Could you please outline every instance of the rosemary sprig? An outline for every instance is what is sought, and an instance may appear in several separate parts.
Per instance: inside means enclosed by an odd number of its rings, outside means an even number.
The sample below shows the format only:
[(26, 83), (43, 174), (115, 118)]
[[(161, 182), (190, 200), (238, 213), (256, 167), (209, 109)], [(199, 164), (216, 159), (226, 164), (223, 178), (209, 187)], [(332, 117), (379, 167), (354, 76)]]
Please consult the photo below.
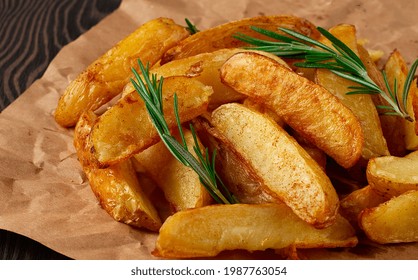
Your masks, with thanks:
[(185, 18), (185, 21), (187, 25), (186, 29), (191, 33), (189, 34), (193, 34), (192, 35), (198, 32), (199, 32), (199, 28), (198, 30), (197, 27), (193, 24), (192, 24), (188, 18)]
[(335, 74), (339, 76), (357, 83), (360, 86), (352, 86), (347, 94), (380, 94), (390, 106), (376, 106), (380, 109), (384, 109), (383, 114), (399, 116), (409, 121), (413, 121), (413, 119), (407, 111), (407, 101), (409, 90), (411, 84), (418, 65), (418, 58), (413, 64), (408, 74), (402, 94), (390, 88), (389, 83), (385, 74), (383, 76), (385, 81), (386, 91), (378, 86), (369, 76), (366, 68), (361, 60), (351, 49), (325, 29), (317, 27), (318, 31), (331, 42), (334, 49), (304, 35), (289, 29), (283, 28), (278, 29), (287, 35), (282, 35), (275, 32), (252, 26), (252, 30), (278, 41), (271, 41), (254, 38), (244, 34), (238, 34), (234, 36), (236, 38), (254, 46), (248, 48), (269, 52), (281, 57), (297, 59), (302, 59), (302, 62), (295, 63), (295, 66), (307, 68), (317, 68), (328, 69)]
[(179, 116), (177, 95), (174, 93), (174, 112), (182, 143), (178, 142), (172, 135), (163, 113), (162, 91), (163, 81), (163, 76), (158, 82), (155, 74), (150, 76), (148, 64), (145, 68), (140, 60), (137, 60), (142, 74), (143, 79), (138, 72), (132, 68), (136, 81), (132, 78), (131, 80), (137, 92), (145, 103), (146, 108), (154, 126), (163, 142), (168, 149), (178, 161), (194, 170), (199, 176), (201, 182), (216, 202), (225, 204), (238, 203), (237, 199), (230, 193), (220, 179), (215, 170), (215, 163), (216, 149), (213, 153), (211, 161), (207, 147), (204, 155), (199, 146), (195, 130), (190, 123), (190, 127), (194, 141), (193, 149), (197, 156), (196, 159), (189, 151), (185, 139)]

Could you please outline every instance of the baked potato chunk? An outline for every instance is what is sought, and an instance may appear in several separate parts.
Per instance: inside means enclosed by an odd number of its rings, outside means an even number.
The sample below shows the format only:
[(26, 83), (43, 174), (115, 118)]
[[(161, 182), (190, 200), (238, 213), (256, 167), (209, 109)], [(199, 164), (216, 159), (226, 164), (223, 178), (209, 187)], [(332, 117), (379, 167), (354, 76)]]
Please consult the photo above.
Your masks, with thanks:
[[(404, 139), (404, 126), (399, 124), (403, 123), (403, 118), (396, 116), (380, 114), (379, 116), (382, 130), (384, 136), (386, 140), (390, 155), (395, 156), (404, 156), (407, 152), (406, 145)], [(369, 76), (381, 89), (386, 90), (385, 83), (381, 72), (376, 65), (372, 60), (367, 50), (362, 46), (358, 45), (359, 56), (362, 61), (366, 67)], [(388, 106), (388, 103), (383, 98), (380, 94), (371, 95), (373, 101), (376, 106)]]
[(203, 142), (204, 146), (208, 147), (211, 154), (216, 150), (216, 170), (223, 182), (240, 203), (254, 204), (269, 203), (282, 203), (280, 199), (272, 193), (264, 183), (262, 179), (252, 166), (248, 159), (238, 152), (234, 144), (228, 139), (218, 130), (209, 123), (208, 116), (193, 119), (193, 124)]
[(412, 242), (418, 241), (418, 191), (414, 190), (415, 191), (409, 191), (391, 199), (384, 203), (376, 207), (363, 210), (360, 214), (359, 218), (361, 227), (369, 239), (375, 242), (383, 244), (391, 243)]
[(334, 224), (324, 229), (318, 229), (300, 219), (285, 204), (234, 204), (232, 205), (215, 205), (178, 212), (167, 219), (161, 228), (153, 254), (160, 257), (169, 258), (186, 258), (215, 256), (222, 251), (240, 249), (251, 251), (271, 249), (280, 249), (292, 246), (296, 248), (352, 247), (358, 243), (353, 227), (343, 218), (338, 215)]
[(166, 52), (161, 60), (161, 64), (164, 64), (170, 61), (195, 55), (200, 53), (211, 52), (219, 49), (228, 48), (236, 48), (246, 46), (246, 44), (239, 40), (233, 37), (234, 34), (241, 33), (257, 38), (262, 38), (263, 36), (251, 29), (250, 26), (255, 26), (273, 31), (277, 31), (279, 27), (289, 28), (302, 33), (315, 39), (319, 38), (319, 34), (314, 25), (305, 19), (300, 18), (288, 15), (281, 15), (277, 16), (262, 16), (243, 19), (226, 23), (194, 34), (181, 42), (176, 46)]
[(99, 168), (91, 151), (92, 146), (90, 136), (91, 128), (96, 118), (93, 112), (86, 112), (81, 117), (75, 128), (74, 144), (76, 148), (78, 157), (89, 181), (92, 190), (104, 210), (117, 221), (125, 223), (139, 228), (143, 227), (153, 231), (158, 231), (161, 225), (161, 221), (156, 210), (140, 184), (130, 158), (104, 169)]
[(326, 89), (297, 74), (267, 57), (254, 53), (238, 53), (227, 60), (221, 69), (221, 75), (222, 81), (236, 90), (251, 97), (258, 102), (265, 104), (283, 118), (285, 122), (302, 136), (332, 157), (342, 166), (348, 168), (356, 164), (360, 157), (363, 149), (363, 133), (360, 123), (353, 113)]
[(124, 86), (129, 80), (131, 76), (131, 67), (137, 68), (137, 60), (140, 59), (144, 64), (148, 63), (152, 65), (159, 61), (164, 52), (172, 47), (189, 35), (188, 31), (183, 27), (176, 24), (173, 20), (165, 18), (158, 18), (145, 23), (132, 33), (122, 40), (99, 58), (93, 62), (69, 84), (59, 101), (55, 113), (55, 120), (61, 125), (67, 127), (74, 126), (83, 112), (87, 110), (94, 110), (106, 103), (121, 92)]
[[(347, 95), (346, 93), (350, 91), (349, 87), (356, 86), (357, 84), (339, 76), (326, 69), (317, 69), (315, 77), (317, 83), (324, 87), (337, 97), (342, 103), (350, 109), (360, 122), (364, 137), (364, 144), (362, 152), (362, 158), (366, 160), (376, 157), (389, 155), (389, 152), (386, 141), (383, 135), (379, 117), (375, 105), (370, 95), (366, 94)], [(356, 32), (355, 27), (351, 25), (339, 25), (330, 29), (329, 32), (339, 39), (344, 43), (351, 48), (352, 51), (358, 55)], [(322, 42), (330, 46), (332, 43), (325, 39)]]
[(318, 164), (313, 160), (305, 150), (276, 123), (262, 114), (235, 103), (231, 103), (220, 106), (212, 114), (211, 124), (230, 141), (236, 150), (252, 167), (259, 177), (263, 185), (267, 187), (270, 194), (278, 198), (286, 204), (303, 220), (317, 227), (327, 227), (335, 221), (339, 201), (336, 193), (329, 179)]
[[(212, 203), (212, 198), (201, 183), (198, 174), (194, 172), (191, 168), (184, 165), (175, 158), (166, 147), (164, 143), (160, 141), (156, 144), (150, 147), (144, 151), (133, 156), (141, 169), (151, 177), (163, 191), (166, 198), (175, 212), (187, 209), (205, 206)], [(193, 136), (190, 130), (183, 129), (184, 135), (189, 151), (196, 157), (193, 149), (194, 143)], [(177, 133), (176, 138), (181, 141)]]
[[(395, 91), (395, 79), (396, 81), (396, 87), (397, 92), (403, 92), (404, 85), (408, 72), (408, 68), (406, 63), (400, 52), (398, 50), (394, 50), (389, 57), (385, 65), (384, 70), (387, 76), (390, 87)], [(400, 123), (403, 128), (403, 132), (404, 136), (405, 146), (407, 150), (418, 150), (418, 136), (415, 131), (416, 120), (411, 122), (404, 119), (402, 119)], [(418, 93), (417, 84), (416, 80), (413, 81), (409, 90), (407, 101), (407, 107), (406, 109), (409, 114), (414, 117), (413, 101), (418, 98)]]
[[(102, 115), (99, 118), (92, 129), (92, 138), (95, 155), (99, 162), (104, 166), (116, 163), (146, 149), (159, 141), (159, 136), (148, 115), (145, 104), (141, 99), (138, 93), (132, 92), (124, 97)], [(163, 111), (168, 125), (172, 128), (176, 127), (173, 98), (175, 92), (178, 97), (178, 103), (179, 113), (181, 121), (185, 122), (190, 120), (205, 112), (207, 108), (209, 98), (213, 91), (211, 87), (207, 86), (192, 78), (182, 77), (168, 77), (164, 82), (162, 91), (163, 97), (164, 107)]]
[(397, 157), (391, 156), (375, 158), (370, 160), (367, 166), (367, 170), (366, 172), (368, 181), (371, 187), (378, 193), (388, 198), (399, 195), (409, 190), (418, 190), (418, 158), (416, 155), (417, 151), (405, 157)]
[[(246, 96), (223, 84), (221, 81), (219, 74), (219, 70), (225, 61), (234, 54), (245, 51), (243, 49), (223, 49), (208, 53), (204, 53), (172, 61), (164, 65), (152, 68), (150, 72), (158, 77), (184, 76), (191, 77), (213, 88), (214, 93), (210, 96), (208, 108), (213, 109), (223, 104), (231, 102), (239, 101), (245, 98)], [(125, 95), (135, 90), (132, 84), (128, 83), (124, 88), (123, 95)], [(268, 53), (262, 52), (263, 54), (268, 56), (286, 66), (286, 63), (278, 57)]]

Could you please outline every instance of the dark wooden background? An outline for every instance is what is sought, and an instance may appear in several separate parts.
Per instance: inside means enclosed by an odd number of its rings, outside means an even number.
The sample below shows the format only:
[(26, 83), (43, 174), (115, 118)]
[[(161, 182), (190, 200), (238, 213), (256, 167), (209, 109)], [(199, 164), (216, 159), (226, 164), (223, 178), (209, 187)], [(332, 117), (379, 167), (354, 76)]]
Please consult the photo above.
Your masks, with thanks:
[[(0, 112), (21, 94), (37, 79), (41, 77), (50, 62), (60, 50), (64, 46), (78, 37), (96, 24), (102, 19), (119, 7), (121, 0), (0, 0)], [(0, 259), (67, 259), (67, 257), (49, 249), (39, 243), (23, 236), (0, 229)]]

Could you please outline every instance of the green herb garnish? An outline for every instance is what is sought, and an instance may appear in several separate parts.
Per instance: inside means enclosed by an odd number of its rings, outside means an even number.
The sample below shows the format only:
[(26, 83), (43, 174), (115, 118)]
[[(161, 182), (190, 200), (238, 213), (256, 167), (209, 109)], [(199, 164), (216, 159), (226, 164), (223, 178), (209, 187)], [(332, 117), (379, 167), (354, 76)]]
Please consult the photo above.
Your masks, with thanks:
[(136, 70), (132, 68), (136, 80), (130, 79), (140, 97), (145, 103), (149, 116), (161, 139), (167, 148), (178, 161), (194, 170), (199, 176), (201, 182), (216, 202), (225, 204), (238, 203), (237, 199), (231, 194), (222, 182), (215, 170), (215, 163), (216, 149), (212, 155), (211, 161), (207, 147), (205, 150), (205, 154), (203, 154), (199, 146), (195, 130), (190, 123), (190, 127), (194, 140), (194, 144), (193, 148), (198, 158), (195, 158), (189, 151), (185, 139), (179, 116), (177, 95), (174, 93), (174, 112), (182, 143), (178, 142), (172, 135), (163, 113), (162, 91), (163, 81), (163, 76), (158, 82), (155, 73), (150, 76), (149, 69), (149, 64), (145, 67), (139, 59), (138, 62), (142, 74), (142, 78)]
[(418, 58), (413, 64), (407, 76), (404, 88), (402, 93), (398, 93), (396, 89), (392, 91), (386, 76), (383, 72), (383, 76), (385, 81), (386, 91), (382, 89), (369, 77), (366, 67), (360, 59), (351, 49), (325, 29), (317, 27), (318, 31), (331, 42), (334, 49), (304, 35), (289, 29), (283, 28), (278, 29), (287, 35), (282, 35), (271, 31), (256, 27), (250, 27), (255, 31), (266, 36), (279, 41), (271, 41), (263, 40), (251, 37), (244, 34), (238, 34), (233, 37), (255, 46), (249, 48), (269, 52), (281, 57), (296, 59), (301, 59), (304, 61), (293, 64), (298, 67), (309, 68), (317, 68), (328, 69), (335, 74), (339, 76), (357, 83), (359, 86), (352, 86), (347, 94), (380, 94), (389, 105), (387, 106), (376, 106), (380, 109), (384, 109), (383, 114), (399, 116), (409, 121), (413, 121), (413, 119), (407, 111), (407, 101), (409, 90), (411, 84), (418, 65)]
[(199, 32), (199, 31), (195, 25), (191, 23), (189, 19), (185, 18), (185, 19), (187, 26), (186, 28), (192, 35), (198, 32)]

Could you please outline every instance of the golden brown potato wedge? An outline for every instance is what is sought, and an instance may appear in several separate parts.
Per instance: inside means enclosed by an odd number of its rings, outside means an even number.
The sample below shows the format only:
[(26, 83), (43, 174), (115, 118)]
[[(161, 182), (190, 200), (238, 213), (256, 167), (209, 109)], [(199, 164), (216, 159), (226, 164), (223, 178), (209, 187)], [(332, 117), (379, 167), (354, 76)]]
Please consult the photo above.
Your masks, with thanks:
[(388, 199), (381, 195), (377, 193), (370, 186), (366, 186), (362, 188), (354, 191), (345, 197), (340, 201), (340, 211), (343, 217), (345, 217), (353, 226), (358, 227), (358, 218), (361, 211), (367, 208), (371, 208), (375, 207), (388, 200)]
[[(214, 92), (209, 99), (209, 109), (213, 109), (219, 106), (219, 105), (244, 99), (246, 96), (236, 91), (222, 83), (219, 74), (219, 70), (225, 61), (234, 54), (245, 50), (233, 48), (234, 49), (223, 49), (208, 53), (204, 53), (172, 61), (159, 67), (154, 67), (150, 72), (157, 75), (157, 77), (185, 76), (192, 77), (198, 80), (204, 84), (212, 87)], [(276, 56), (265, 52), (259, 52), (261, 53), (287, 66), (285, 62)], [(128, 83), (125, 87), (122, 95), (124, 95), (135, 90), (132, 84)]]
[(383, 244), (391, 243), (412, 242), (418, 241), (418, 191), (409, 191), (399, 196), (395, 197), (376, 207), (363, 210), (360, 214), (359, 218), (361, 227), (369, 239), (375, 242)]
[(319, 34), (314, 25), (305, 19), (300, 18), (288, 15), (281, 15), (277, 16), (260, 16), (251, 18), (247, 18), (236, 21), (232, 21), (209, 29), (198, 32), (181, 42), (176, 46), (166, 52), (161, 61), (161, 65), (173, 60), (191, 56), (201, 53), (212, 52), (219, 49), (228, 48), (236, 48), (246, 46), (246, 44), (239, 40), (233, 37), (234, 34), (241, 33), (257, 38), (264, 38), (266, 37), (250, 29), (251, 26), (255, 26), (277, 32), (278, 28), (281, 27), (289, 28), (302, 33), (315, 39), (319, 38)]
[(360, 123), (351, 111), (326, 89), (302, 77), (267, 57), (254, 53), (238, 53), (230, 58), (221, 68), (221, 80), (236, 90), (249, 96), (257, 101), (265, 104), (277, 113), (290, 126), (309, 141), (321, 149), (343, 166), (347, 168), (352, 166), (359, 160), (363, 147), (363, 134)]
[(109, 215), (117, 221), (122, 222), (137, 227), (143, 227), (153, 231), (158, 231), (161, 225), (161, 221), (156, 210), (139, 183), (137, 176), (130, 159), (125, 160), (105, 169), (101, 169), (95, 164), (94, 157), (91, 152), (92, 147), (90, 137), (91, 128), (97, 117), (91, 112), (87, 112), (81, 116), (75, 128), (74, 143), (80, 161), (89, 181), (92, 190), (99, 201), (101, 207), (107, 211)]
[(166, 220), (160, 231), (153, 254), (160, 257), (169, 258), (184, 258), (217, 256), (221, 251), (240, 249), (251, 251), (271, 249), (280, 249), (292, 246), (300, 248), (349, 247), (355, 246), (357, 242), (353, 227), (343, 218), (339, 215), (334, 224), (324, 229), (317, 229), (300, 219), (285, 204), (235, 204), (233, 205), (215, 205), (178, 212)]
[(216, 150), (216, 169), (223, 182), (240, 203), (256, 204), (273, 202), (278, 203), (282, 203), (280, 199), (274, 195), (264, 183), (261, 177), (254, 169), (248, 160), (240, 153), (236, 149), (233, 143), (214, 127), (210, 123), (209, 119), (206, 115), (205, 118), (201, 117), (193, 120), (193, 124), (199, 135), (205, 147), (212, 153)]
[(418, 157), (411, 155), (402, 158), (391, 156), (375, 158), (370, 160), (367, 167), (367, 178), (370, 185), (376, 192), (388, 198), (399, 195), (409, 190), (418, 190)]
[[(386, 141), (383, 135), (378, 114), (375, 106), (370, 95), (366, 94), (347, 95), (346, 93), (350, 91), (349, 87), (356, 86), (357, 84), (344, 78), (340, 77), (328, 70), (324, 69), (318, 69), (316, 72), (316, 82), (320, 85), (324, 87), (337, 97), (341, 102), (351, 110), (360, 122), (364, 137), (364, 144), (362, 152), (362, 158), (367, 160), (371, 158), (389, 154), (389, 152)], [(355, 26), (349, 25), (339, 25), (330, 29), (329, 32), (339, 39), (352, 49), (352, 51), (358, 54), (356, 34)], [(330, 46), (333, 44), (324, 38), (322, 42)]]
[[(397, 156), (403, 156), (407, 153), (404, 138), (404, 131), (403, 126), (398, 124), (403, 122), (403, 118), (396, 116), (391, 116), (380, 114), (379, 116), (382, 130), (384, 136), (386, 140), (390, 155)], [(382, 74), (375, 64), (372, 60), (368, 52), (365, 48), (360, 45), (358, 45), (359, 56), (362, 61), (366, 67), (369, 77), (382, 89), (386, 89)], [(387, 106), (388, 104), (379, 94), (371, 95), (373, 101), (375, 105), (383, 105)]]
[(221, 106), (212, 112), (211, 124), (230, 141), (241, 156), (246, 159), (258, 175), (271, 194), (284, 202), (303, 220), (317, 227), (326, 227), (335, 221), (339, 201), (336, 193), (329, 179), (318, 164), (311, 158), (305, 150), (276, 123), (262, 114), (237, 103), (229, 103)]
[[(404, 85), (408, 72), (408, 68), (406, 63), (400, 52), (398, 50), (394, 50), (389, 57), (385, 65), (384, 70), (386, 73), (390, 87), (394, 89), (394, 84), (396, 79), (397, 85), (397, 91), (401, 93), (403, 90)], [(404, 137), (405, 145), (406, 149), (411, 150), (418, 150), (418, 136), (415, 132), (416, 121), (411, 122), (403, 119), (397, 124), (403, 126), (405, 138)], [(413, 81), (410, 88), (407, 100), (407, 112), (414, 118), (413, 100), (418, 95), (418, 91), (416, 81)]]
[[(211, 196), (201, 184), (199, 177), (191, 168), (184, 165), (175, 158), (166, 147), (164, 143), (160, 141), (156, 144), (150, 147), (144, 151), (135, 155), (135, 159), (142, 168), (157, 184), (163, 191), (166, 198), (173, 208), (174, 212), (192, 208), (201, 207), (210, 204), (212, 201)], [(184, 128), (184, 136), (190, 152), (196, 157), (193, 150), (194, 142), (192, 132)], [(179, 135), (176, 135), (176, 138), (181, 142)]]
[[(158, 134), (149, 117), (144, 103), (136, 92), (132, 92), (124, 97), (102, 115), (99, 118), (92, 130), (92, 138), (95, 155), (99, 162), (105, 165), (115, 163), (119, 161), (143, 150), (158, 142), (159, 138)], [(208, 100), (213, 91), (211, 87), (205, 85), (198, 81), (191, 78), (183, 77), (170, 77), (164, 79), (163, 90), (164, 115), (170, 128), (176, 127), (173, 98), (175, 92), (178, 97), (178, 103), (180, 119), (184, 122), (188, 121), (205, 112), (208, 105)]]
[(181, 40), (187, 37), (189, 34), (185, 28), (174, 23), (171, 19), (163, 18), (158, 18), (145, 23), (135, 31), (125, 38), (90, 65), (69, 84), (59, 101), (55, 114), (56, 121), (61, 125), (67, 127), (74, 126), (82, 113), (87, 110), (95, 110), (112, 99), (112, 98), (121, 93), (124, 85), (128, 82), (131, 75), (131, 67), (137, 68), (137, 60), (140, 59), (144, 64), (149, 63), (152, 65), (159, 61), (164, 52), (174, 46)]

